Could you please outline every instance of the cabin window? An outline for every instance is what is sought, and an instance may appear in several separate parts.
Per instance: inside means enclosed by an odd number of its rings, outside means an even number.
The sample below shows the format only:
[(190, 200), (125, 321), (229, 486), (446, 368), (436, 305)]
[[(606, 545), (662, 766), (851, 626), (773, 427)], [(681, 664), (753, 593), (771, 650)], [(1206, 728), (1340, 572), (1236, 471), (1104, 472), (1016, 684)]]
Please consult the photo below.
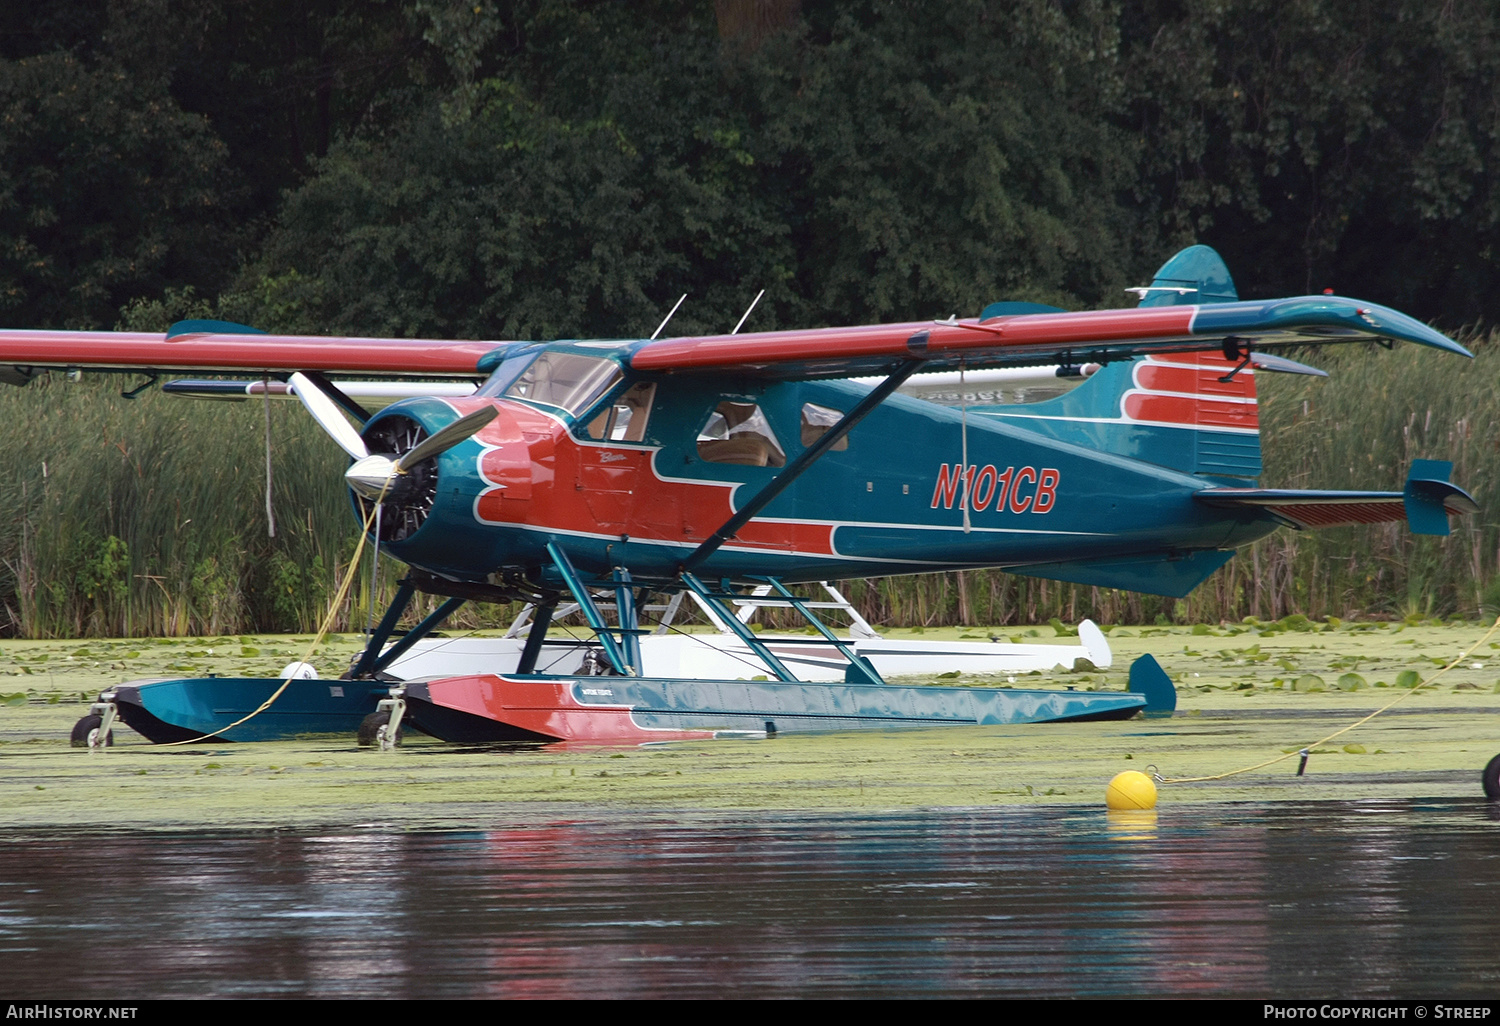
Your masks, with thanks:
[(589, 424), (587, 431), (588, 436), (597, 440), (643, 442), (656, 387), (654, 383), (641, 382), (629, 388), (601, 411)]
[[(812, 445), (838, 423), (844, 415), (841, 411), (810, 403), (802, 406), (800, 441), (804, 447)], [(848, 437), (847, 433), (831, 447), (832, 451), (843, 451), (848, 449)]]
[(548, 351), (541, 354), (506, 391), (504, 395), (563, 408), (576, 416), (591, 406), (623, 377), (622, 369), (612, 360), (563, 352)]
[(698, 456), (707, 462), (759, 466), (781, 467), (785, 465), (785, 455), (768, 421), (757, 404), (725, 401), (719, 404), (699, 433), (697, 441)]

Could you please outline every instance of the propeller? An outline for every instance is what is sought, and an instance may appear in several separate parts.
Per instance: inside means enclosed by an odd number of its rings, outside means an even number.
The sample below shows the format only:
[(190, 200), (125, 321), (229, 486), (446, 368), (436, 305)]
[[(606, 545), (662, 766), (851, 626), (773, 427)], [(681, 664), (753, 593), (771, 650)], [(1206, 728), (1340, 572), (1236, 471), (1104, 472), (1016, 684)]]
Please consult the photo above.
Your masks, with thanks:
[(489, 406), (471, 412), (422, 440), (399, 456), (370, 453), (365, 441), (340, 412), (338, 406), (309, 379), (301, 373), (294, 373), (289, 379), (298, 397), (315, 420), (356, 462), (345, 473), (346, 481), (360, 496), (376, 501), (389, 491), (395, 479), (410, 472), (415, 466), (466, 440), (496, 417), (498, 410)]

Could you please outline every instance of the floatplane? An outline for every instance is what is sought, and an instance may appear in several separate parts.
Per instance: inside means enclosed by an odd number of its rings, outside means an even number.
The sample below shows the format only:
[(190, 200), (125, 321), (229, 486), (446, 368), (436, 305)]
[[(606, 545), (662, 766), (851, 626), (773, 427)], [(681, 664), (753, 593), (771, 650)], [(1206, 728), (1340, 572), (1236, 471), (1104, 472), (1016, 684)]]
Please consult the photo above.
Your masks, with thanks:
[[(374, 542), (409, 568), (362, 652), (338, 679), (296, 678), (265, 712), (227, 730), (284, 683), (278, 679), (216, 678), (136, 681), (109, 689), (74, 736), (102, 745), (115, 716), (157, 743), (214, 735), (237, 741), (362, 728), (365, 739), (391, 744), (404, 725), (449, 741), (660, 740), (799, 731), (1118, 719), (1176, 704), (1166, 675), (1134, 672), (1129, 692), (890, 685), (869, 655), (828, 628), (801, 587), (831, 580), (993, 567), (1059, 581), (1184, 597), (1245, 545), (1274, 531), (1405, 520), (1415, 533), (1448, 534), (1450, 517), (1478, 510), (1441, 461), (1415, 461), (1401, 491), (1262, 490), (1255, 377), (1264, 371), (1320, 372), (1267, 350), (1357, 341), (1403, 341), (1466, 357), (1469, 351), (1406, 314), (1335, 294), (1242, 302), (1219, 255), (1200, 245), (1171, 258), (1131, 308), (1070, 312), (1031, 303), (995, 303), (970, 319), (695, 337), (510, 342), (274, 336), (222, 321), (183, 321), (164, 334), (0, 331), (0, 363), (13, 383), (49, 369), (250, 375), (296, 396), (352, 461), (345, 477)], [(762, 670), (754, 677), (662, 673), (640, 615), (649, 601), (691, 596)], [(531, 609), (527, 632), (456, 672), (411, 671), (418, 645), (466, 601), (525, 602)], [(839, 671), (835, 680), (803, 677), (738, 614), (756, 600), (796, 612)], [(575, 605), (593, 632), (588, 657), (558, 666), (547, 631), (565, 603)], [(398, 637), (398, 626), (418, 592), (443, 598), (432, 614)], [(341, 381), (385, 382), (384, 408), (371, 411)], [(250, 384), (175, 381), (165, 386), (191, 395)]]

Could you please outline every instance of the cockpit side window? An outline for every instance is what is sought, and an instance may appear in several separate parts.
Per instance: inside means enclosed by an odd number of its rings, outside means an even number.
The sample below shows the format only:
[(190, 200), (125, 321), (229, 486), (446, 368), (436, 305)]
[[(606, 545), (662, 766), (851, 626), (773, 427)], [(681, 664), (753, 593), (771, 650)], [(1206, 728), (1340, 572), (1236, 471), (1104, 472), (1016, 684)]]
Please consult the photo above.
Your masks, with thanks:
[(597, 440), (636, 442), (644, 441), (646, 429), (656, 391), (656, 383), (640, 382), (627, 389), (602, 410), (590, 422), (587, 429), (588, 436)]
[(587, 409), (624, 376), (621, 368), (612, 360), (563, 352), (545, 351), (505, 390), (504, 395), (563, 408), (575, 416)]
[(729, 401), (720, 402), (698, 434), (697, 445), (698, 456), (708, 462), (757, 466), (781, 467), (785, 465), (785, 455), (768, 421), (757, 404)]
[[(810, 403), (805, 403), (802, 408), (801, 419), (800, 442), (805, 447), (810, 446), (836, 425), (843, 416), (842, 411)], [(849, 448), (849, 438), (847, 433), (831, 446), (831, 451), (843, 451)]]

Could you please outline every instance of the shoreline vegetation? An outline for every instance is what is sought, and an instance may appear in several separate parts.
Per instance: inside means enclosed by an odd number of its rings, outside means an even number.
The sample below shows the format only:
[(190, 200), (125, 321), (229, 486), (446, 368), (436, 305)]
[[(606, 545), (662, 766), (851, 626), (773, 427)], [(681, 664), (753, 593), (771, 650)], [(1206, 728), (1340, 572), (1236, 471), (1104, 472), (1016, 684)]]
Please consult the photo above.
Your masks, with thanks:
[[(1118, 772), (1155, 766), (1168, 778), (1222, 773), (1294, 751), (1385, 704), (1416, 676), (1425, 678), (1484, 633), (1482, 623), (1293, 623), (1231, 628), (1128, 626), (1110, 630), (1115, 666), (1105, 672), (1019, 676), (1015, 686), (1122, 688), (1132, 659), (1149, 650), (1177, 682), (1180, 706), (1173, 718), (1105, 723), (868, 732), (641, 746), (459, 746), (411, 735), (395, 753), (357, 748), (352, 737), (320, 736), (281, 742), (157, 747), (120, 726), (112, 748), (96, 753), (69, 747), (68, 730), (100, 687), (137, 675), (272, 672), (302, 652), (306, 636), (0, 642), (0, 756), (11, 769), (0, 778), (0, 825), (8, 829), (257, 829), (337, 824), (382, 829), (436, 829), (573, 817), (616, 810), (847, 809), (1062, 804), (1103, 808), (1105, 785)], [(1306, 776), (1295, 776), (1296, 759), (1220, 781), (1161, 785), (1159, 815), (1171, 816), (1176, 805), (1249, 801), (1481, 799), (1480, 770), (1500, 748), (1500, 641), (1395, 709), (1312, 754)], [(326, 673), (354, 653), (357, 638), (333, 638), (315, 660)], [(1005, 680), (966, 675), (933, 683), (1006, 684)], [(952, 629), (918, 635), (953, 637)]]
[[(1478, 360), (1346, 348), (1297, 354), (1334, 373), (1326, 383), (1261, 374), (1267, 486), (1400, 489), (1411, 458), (1453, 459), (1456, 479), (1490, 509), (1500, 452), (1494, 343), (1483, 326), (1500, 322), (1499, 14), (1493, 5), (1305, 0), (1292, 16), (1259, 0), (1222, 4), (805, 4), (792, 0), (450, 4), (410, 1), (320, 5), (144, 3), (10, 6), (0, 37), (0, 323), (15, 328), (161, 331), (180, 318), (221, 318), (280, 333), (487, 339), (638, 338), (686, 293), (667, 334), (725, 332), (762, 293), (747, 330), (899, 321), (976, 312), (999, 300), (1114, 308), (1176, 249), (1199, 241), (1221, 252), (1245, 298), (1339, 291), (1466, 334)], [(265, 424), (256, 406), (174, 401), (129, 376), (49, 376), (23, 387), (0, 385), (0, 638), (185, 636), (312, 630), (354, 549), (340, 454), (293, 404), (272, 405), (275, 538), (265, 515)], [(845, 590), (868, 620), (885, 626), (1110, 621), (1187, 624), (1276, 618), (1474, 616), (1500, 603), (1500, 529), (1483, 513), (1444, 540), (1412, 538), (1399, 526), (1274, 536), (1250, 548), (1183, 602), (983, 572), (851, 582)], [(342, 632), (366, 624), (400, 572), (394, 565), (338, 612)], [(505, 623), (513, 609), (467, 606), (457, 627)]]
[[(314, 630), (353, 551), (358, 529), (342, 483), (343, 457), (296, 403), (271, 403), (271, 445), (276, 536), (269, 538), (265, 510), (265, 412), (259, 403), (226, 404), (180, 399), (149, 391), (134, 399), (121, 399), (119, 381), (49, 376), (24, 388), (0, 387), (0, 416), (10, 472), (0, 482), (0, 638), (185, 637)], [(1287, 617), (1393, 620), (1487, 616), (1500, 612), (1500, 524), (1494, 517), (1500, 473), (1500, 423), (1475, 412), (1500, 407), (1500, 350), (1493, 334), (1463, 338), (1477, 355), (1469, 362), (1399, 345), (1393, 353), (1366, 346), (1330, 347), (1299, 355), (1331, 372), (1329, 380), (1259, 374), (1265, 487), (1400, 489), (1410, 462), (1418, 458), (1453, 460), (1453, 480), (1474, 494), (1484, 511), (1455, 521), (1450, 538), (1416, 538), (1400, 523), (1320, 532), (1283, 530), (1247, 548), (1184, 601), (980, 571), (844, 582), (841, 588), (870, 623), (884, 626), (1028, 628), (1055, 619), (1192, 625)], [(360, 631), (372, 618), (367, 564), (334, 623), (339, 632)], [(470, 604), (449, 625), (459, 630), (506, 626), (518, 611), (514, 606)], [(376, 616), (393, 592), (402, 565), (385, 561), (375, 596)], [(408, 615), (423, 617), (436, 602), (424, 596)], [(768, 609), (767, 626), (793, 626)]]

